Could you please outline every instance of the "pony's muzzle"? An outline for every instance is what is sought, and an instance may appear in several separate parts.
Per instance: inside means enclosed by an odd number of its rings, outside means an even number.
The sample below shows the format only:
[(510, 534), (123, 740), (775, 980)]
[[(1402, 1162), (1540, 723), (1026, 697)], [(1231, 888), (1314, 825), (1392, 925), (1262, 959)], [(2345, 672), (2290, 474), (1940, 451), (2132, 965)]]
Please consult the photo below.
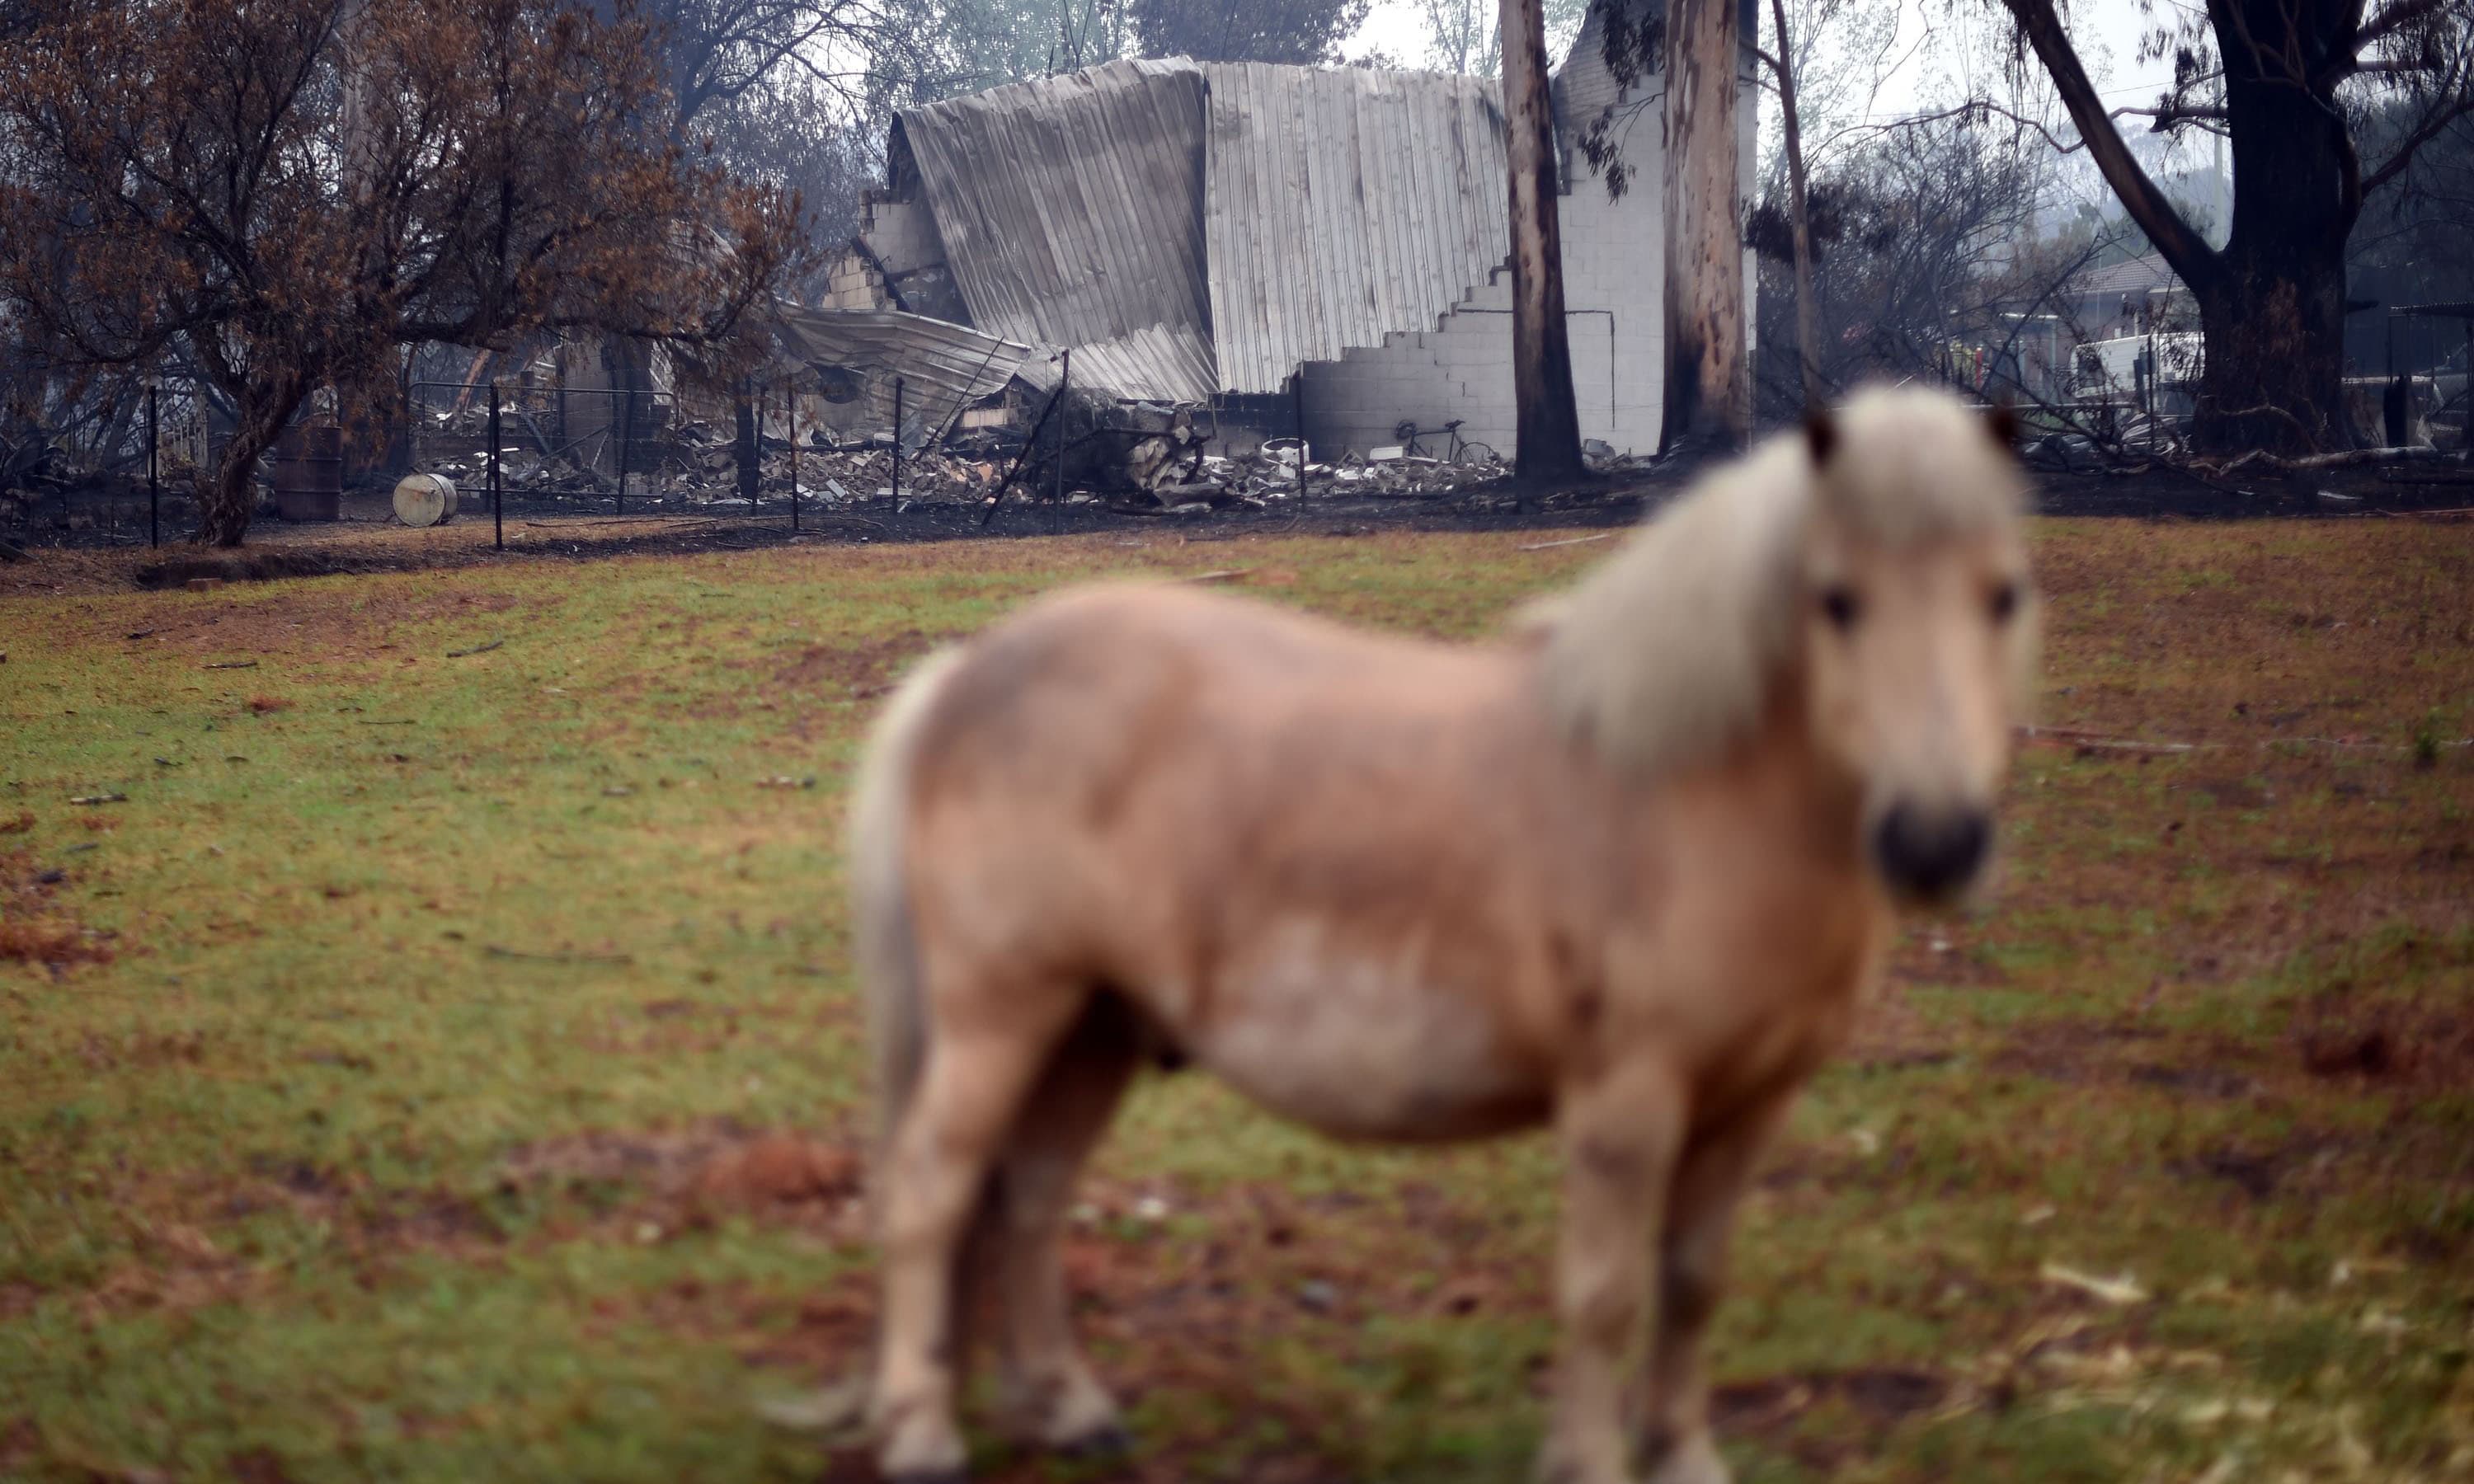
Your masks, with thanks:
[(1876, 867), (1893, 893), (1904, 899), (1927, 904), (1945, 902), (1958, 896), (1975, 879), (1987, 858), (1993, 829), (1988, 810), (1964, 805), (1924, 806), (1899, 802), (1882, 816), (1872, 833), (1871, 848)]

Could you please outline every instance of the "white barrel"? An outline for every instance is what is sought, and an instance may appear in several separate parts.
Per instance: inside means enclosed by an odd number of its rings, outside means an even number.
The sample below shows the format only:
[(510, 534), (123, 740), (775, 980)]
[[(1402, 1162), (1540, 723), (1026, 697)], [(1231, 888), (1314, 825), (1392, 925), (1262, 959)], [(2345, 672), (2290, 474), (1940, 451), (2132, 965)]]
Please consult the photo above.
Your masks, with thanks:
[(393, 492), (393, 508), (398, 518), (407, 527), (426, 527), (452, 519), (457, 504), (457, 491), (451, 480), (434, 473), (414, 473), (400, 481)]

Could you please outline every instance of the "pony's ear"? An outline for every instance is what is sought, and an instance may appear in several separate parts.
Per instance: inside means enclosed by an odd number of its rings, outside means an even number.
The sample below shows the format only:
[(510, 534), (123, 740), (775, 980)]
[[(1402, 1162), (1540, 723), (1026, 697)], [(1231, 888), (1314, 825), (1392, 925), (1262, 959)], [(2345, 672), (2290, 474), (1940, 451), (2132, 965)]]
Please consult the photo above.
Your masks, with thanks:
[(1810, 454), (1812, 465), (1817, 469), (1827, 467), (1839, 443), (1839, 432), (1832, 414), (1826, 407), (1814, 407), (1807, 411), (1803, 424), (1804, 438)]
[(2022, 424), (2014, 407), (2007, 400), (1998, 400), (1993, 405), (1987, 419), (1987, 429), (1997, 444), (2006, 451), (2016, 451), (2022, 432)]

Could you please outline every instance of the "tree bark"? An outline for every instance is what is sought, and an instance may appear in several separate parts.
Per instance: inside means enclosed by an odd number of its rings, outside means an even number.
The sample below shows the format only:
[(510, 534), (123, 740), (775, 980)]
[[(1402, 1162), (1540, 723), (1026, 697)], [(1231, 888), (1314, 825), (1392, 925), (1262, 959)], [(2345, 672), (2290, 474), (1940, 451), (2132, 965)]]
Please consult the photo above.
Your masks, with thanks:
[(258, 459), (277, 443), (309, 391), (304, 381), (287, 377), (272, 382), (254, 383), (241, 388), (233, 396), (238, 409), (235, 427), (211, 478), (200, 491), (200, 526), (193, 539), (198, 544), (230, 548), (242, 545), (253, 515), (255, 476)]
[(1672, 0), (1667, 12), (1666, 47), (1664, 225), (1665, 228), (1665, 366), (1662, 443), (1667, 452), (1741, 449), (1750, 438), (1750, 394), (1739, 203), (1736, 107), (1740, 36), (1736, 0)]
[(2345, 445), (2354, 440), (2342, 395), (2345, 244), (2361, 209), (2362, 174), (2344, 113), (2333, 96), (2354, 36), (2341, 0), (2220, 0), (2209, 8), (2225, 71), (2225, 124), (2233, 154), (2234, 212), (2226, 246), (2214, 251), (2159, 190), (2123, 143), (2069, 40), (2051, 0), (2003, 0), (2021, 32), (2045, 65), (2091, 155), (2129, 216), (2190, 290), (2198, 305), (2203, 350), (2194, 419), (2194, 444), (2219, 454), (2253, 448), (2287, 454)]
[(1800, 380), (1806, 408), (1818, 409), (1827, 397), (1818, 363), (1817, 314), (1813, 297), (1813, 270), (1807, 195), (1808, 180), (1803, 153), (1792, 39), (1788, 28), (1784, 0), (1771, 0), (1778, 51), (1772, 62), (1780, 92), (1782, 132), (1788, 173), (1791, 246), (1793, 262)]
[(1499, 17), (1508, 133), (1509, 187), (1513, 284), (1514, 373), (1516, 416), (1516, 472), (1525, 479), (1566, 479), (1584, 471), (1561, 272), (1560, 218), (1541, 0), (1500, 0)]
[[(2287, 454), (2347, 447), (2356, 440), (2342, 393), (2346, 242), (2359, 210), (2352, 146), (2341, 112), (2306, 107), (2251, 65), (2228, 68), (2226, 101), (2235, 188), (2231, 234), (2203, 275), (2188, 281), (2199, 305), (2204, 350), (2193, 437), (2201, 448), (2220, 451), (2255, 447)], [(2257, 0), (2237, 0), (2246, 12), (2268, 10)]]

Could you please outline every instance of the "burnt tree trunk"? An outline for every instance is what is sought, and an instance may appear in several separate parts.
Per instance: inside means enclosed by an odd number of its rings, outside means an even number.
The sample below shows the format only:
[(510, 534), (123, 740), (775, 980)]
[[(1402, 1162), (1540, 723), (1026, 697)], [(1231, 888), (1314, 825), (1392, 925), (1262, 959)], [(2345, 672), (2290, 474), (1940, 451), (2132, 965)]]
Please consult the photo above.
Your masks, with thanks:
[(1665, 230), (1665, 365), (1662, 443), (1666, 450), (1720, 451), (1743, 447), (1750, 437), (1750, 395), (1739, 202), (1736, 114), (1740, 33), (1736, 0), (1672, 0), (1667, 12), (1666, 47), (1664, 221)]
[(746, 386), (742, 383), (734, 398), (736, 420), (735, 458), (738, 494), (752, 504), (758, 499), (761, 487), (761, 451), (757, 410)]
[(236, 425), (212, 476), (199, 491), (200, 523), (193, 541), (204, 546), (237, 547), (243, 543), (253, 514), (255, 473), (259, 458), (275, 445), (308, 393), (306, 383), (287, 376), (265, 380), (253, 380), (231, 393), (237, 411)]
[(2184, 275), (2199, 307), (2204, 350), (2193, 431), (2199, 447), (2219, 450), (2261, 447), (2289, 452), (2343, 447), (2354, 442), (2342, 391), (2346, 243), (2355, 214), (2341, 207), (2348, 189), (2351, 148), (2341, 113), (2298, 106), (2290, 87), (2278, 87), (2254, 74), (2228, 77), (2227, 99), (2234, 175), (2234, 209), (2229, 239), (2199, 272)]
[(1791, 240), (1801, 392), (1807, 410), (1822, 406), (1826, 398), (1818, 362), (1817, 313), (1813, 296), (1813, 271), (1807, 192), (1808, 182), (1802, 144), (1794, 56), (1783, 0), (1771, 0), (1778, 52), (1772, 62), (1780, 93), (1782, 132), (1788, 175)]
[(2343, 0), (2219, 0), (2209, 8), (2224, 67), (2224, 123), (2234, 159), (2234, 212), (2226, 247), (2213, 250), (2156, 186), (2124, 145), (2069, 40), (2052, 0), (2003, 0), (2020, 31), (2045, 65), (2091, 155), (2131, 218), (2192, 292), (2200, 311), (2203, 358), (2194, 419), (2194, 441), (2202, 450), (2300, 452), (2353, 443), (2342, 396), (2345, 243), (2360, 213), (2365, 174), (2335, 89), (2352, 71), (2358, 10)]
[(1541, 0), (1500, 0), (1499, 16), (1508, 132), (1509, 190), (1513, 283), (1513, 344), (1516, 425), (1516, 471), (1525, 479), (1563, 479), (1579, 474), (1583, 467), (1561, 270), (1560, 217)]

